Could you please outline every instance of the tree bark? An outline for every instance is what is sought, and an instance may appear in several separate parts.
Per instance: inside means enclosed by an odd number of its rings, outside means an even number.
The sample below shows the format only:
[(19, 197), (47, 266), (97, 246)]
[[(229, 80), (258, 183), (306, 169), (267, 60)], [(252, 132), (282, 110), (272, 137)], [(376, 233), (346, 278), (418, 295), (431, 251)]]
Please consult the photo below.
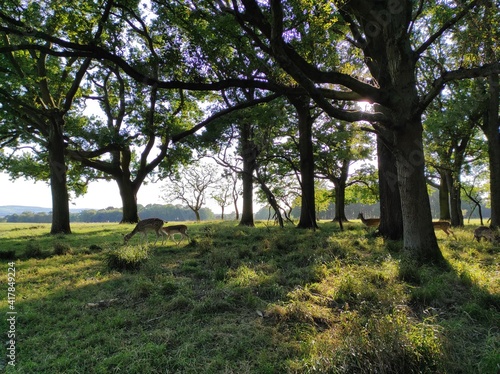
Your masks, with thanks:
[(446, 181), (447, 187), (449, 191), (450, 203), (450, 211), (451, 225), (455, 227), (459, 227), (463, 226), (463, 216), (461, 208), (460, 185), (460, 181), (456, 179), (458, 174), (450, 170), (445, 170)]
[(444, 259), (439, 249), (432, 222), (432, 218), (424, 171), (424, 158), (422, 138), (422, 125), (419, 118), (405, 125), (403, 130), (395, 131), (395, 152), (399, 189), (401, 200), (401, 208), (403, 220), (403, 228), (404, 248), (418, 263), (443, 263)]
[(440, 182), (438, 191), (439, 197), (439, 204), (440, 210), (439, 214), (440, 220), (447, 220), (445, 221), (451, 220), (450, 208), (449, 197), (449, 191), (448, 184), (446, 180), (446, 176), (444, 172), (439, 171), (440, 178)]
[(490, 227), (495, 228), (500, 227), (500, 128), (499, 105), (500, 87), (498, 74), (493, 74), (488, 77), (489, 89), (488, 111), (484, 122), (483, 130), (488, 142), (488, 149), (490, 176), (490, 189), (491, 211), (491, 220)]
[(120, 223), (138, 223), (139, 221), (137, 202), (137, 189), (134, 184), (134, 183), (124, 177), (116, 179), (118, 185), (121, 198), (122, 202), (122, 219)]
[(334, 183), (335, 191), (335, 216), (333, 221), (342, 224), (342, 222), (348, 222), (345, 213), (345, 193), (347, 185), (347, 181), (349, 174), (349, 160), (343, 159), (339, 178), (331, 177), (330, 181)]
[(346, 222), (348, 221), (345, 214), (345, 200), (346, 180), (339, 180), (338, 183), (334, 183), (335, 187), (335, 216), (333, 220), (335, 222)]
[[(419, 263), (443, 263), (443, 257), (438, 245), (432, 223), (432, 218), (424, 171), (423, 130), (419, 95), (417, 89), (416, 64), (417, 58), (407, 31), (412, 18), (412, 1), (397, 2), (397, 7), (392, 7), (386, 2), (376, 2), (360, 1), (348, 3), (346, 7), (354, 14), (367, 37), (363, 46), (366, 64), (388, 101), (383, 105), (376, 106), (387, 116), (387, 122), (379, 124), (392, 133), (390, 144), (396, 161), (398, 186), (399, 188), (403, 226), (403, 245), (406, 252)], [(376, 25), (376, 30), (372, 29)]]
[(310, 228), (314, 229), (318, 228), (316, 220), (314, 170), (314, 158), (312, 138), (312, 129), (313, 119), (310, 112), (310, 98), (307, 96), (289, 97), (290, 101), (297, 111), (299, 132), (299, 149), (300, 163), (301, 185), (302, 198), (301, 199), (301, 212), (299, 222), (297, 227), (302, 228)]
[(201, 219), (200, 215), (199, 210), (197, 210), (193, 209), (194, 214), (195, 212), (196, 221), (199, 222), (201, 221)]
[(242, 209), (241, 218), (239, 225), (254, 227), (253, 202), (253, 176), (256, 166), (257, 148), (252, 139), (252, 125), (248, 123), (244, 123), (241, 128), (240, 142), (241, 156), (243, 161), (242, 184)]
[(71, 234), (70, 224), (69, 201), (69, 196), (67, 186), (67, 177), (66, 172), (67, 170), (65, 158), (65, 144), (63, 135), (64, 119), (56, 114), (56, 118), (50, 118), (51, 122), (49, 127), (48, 142), (48, 151), (50, 175), (50, 180), (52, 199), (52, 219), (51, 234)]
[(403, 224), (401, 206), (401, 201), (398, 184), (398, 180), (396, 160), (389, 146), (390, 140), (384, 139), (382, 134), (377, 134), (377, 152), (378, 160), (379, 182), (380, 216), (380, 220), (379, 233), (384, 237), (393, 240), (403, 240)]
[(238, 180), (237, 177), (235, 178), (233, 178), (233, 187), (232, 192), (233, 202), (235, 213), (235, 220), (238, 221), (239, 219), (238, 197), (239, 198), (238, 192), (236, 187), (237, 181)]
[[(284, 227), (284, 223), (283, 218), (281, 214), (279, 206), (273, 193), (272, 192), (259, 175), (258, 176), (258, 178), (260, 186), (262, 190), (266, 196), (268, 202), (273, 209), (274, 210), (276, 219), (280, 227)], [(258, 169), (257, 172), (258, 173)]]

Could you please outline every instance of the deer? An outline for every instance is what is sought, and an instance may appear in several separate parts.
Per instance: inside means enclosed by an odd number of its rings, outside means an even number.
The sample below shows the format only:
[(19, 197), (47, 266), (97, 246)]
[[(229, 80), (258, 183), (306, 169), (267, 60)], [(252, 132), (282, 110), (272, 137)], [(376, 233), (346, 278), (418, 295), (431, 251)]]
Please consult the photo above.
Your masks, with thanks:
[(380, 218), (373, 218), (365, 219), (362, 213), (360, 211), (357, 218), (360, 219), (361, 219), (362, 223), (368, 227), (378, 227), (380, 223)]
[[(166, 234), (167, 240), (171, 237), (174, 242), (175, 240), (174, 235), (177, 234), (181, 234), (181, 238), (177, 244), (178, 246), (185, 237), (189, 241), (189, 237), (187, 233), (187, 226), (185, 225), (172, 225), (170, 226), (166, 226), (161, 228), (161, 232), (162, 230), (164, 237)], [(162, 243), (163, 245), (163, 240)]]
[(457, 239), (455, 235), (451, 229), (451, 225), (449, 222), (445, 221), (433, 221), (432, 223), (435, 230), (438, 229), (439, 229), (445, 232), (447, 236), (448, 238), (450, 234), (456, 239)]
[(145, 219), (138, 222), (133, 231), (126, 235), (124, 235), (124, 243), (127, 244), (130, 239), (136, 234), (141, 233), (141, 244), (144, 237), (147, 243), (147, 235), (149, 231), (155, 231), (156, 235), (156, 239), (154, 243), (155, 244), (160, 236), (163, 236), (162, 244), (165, 236), (165, 233), (161, 230), (163, 226), (166, 222), (161, 219), (157, 218), (148, 218), (150, 219)]
[(476, 228), (474, 232), (474, 239), (478, 239), (477, 240), (479, 243), (483, 237), (484, 238), (492, 243), (495, 242), (500, 242), (500, 238), (496, 235), (495, 234), (494, 230), (485, 226), (481, 226), (477, 228)]

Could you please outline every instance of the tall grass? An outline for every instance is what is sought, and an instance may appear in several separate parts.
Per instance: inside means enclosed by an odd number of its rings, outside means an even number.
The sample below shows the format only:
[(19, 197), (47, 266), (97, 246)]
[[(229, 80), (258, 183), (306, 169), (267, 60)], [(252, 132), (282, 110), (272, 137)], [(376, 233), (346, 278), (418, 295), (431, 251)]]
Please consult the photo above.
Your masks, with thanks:
[[(0, 358), (0, 366), (10, 373), (432, 373), (497, 373), (500, 368), (500, 290), (499, 247), (472, 241), (472, 226), (455, 232), (459, 240), (438, 236), (441, 249), (449, 264), (448, 270), (428, 266), (419, 267), (402, 255), (401, 244), (372, 237), (359, 223), (350, 223), (342, 233), (333, 223), (323, 222), (317, 231), (270, 227), (262, 224), (255, 228), (238, 227), (231, 223), (188, 223), (192, 240), (177, 246), (172, 242), (147, 246), (133, 240), (124, 247), (121, 234), (131, 231), (127, 225), (73, 224), (74, 235), (52, 237), (47, 226), (0, 224), (1, 262), (5, 277), (9, 262), (16, 262), (16, 367), (8, 366), (5, 353)], [(2, 295), (0, 306), (5, 315), (9, 303)], [(1, 282), (0, 294), (7, 295), (7, 284)], [(4, 317), (0, 327), (5, 333), (8, 327)]]

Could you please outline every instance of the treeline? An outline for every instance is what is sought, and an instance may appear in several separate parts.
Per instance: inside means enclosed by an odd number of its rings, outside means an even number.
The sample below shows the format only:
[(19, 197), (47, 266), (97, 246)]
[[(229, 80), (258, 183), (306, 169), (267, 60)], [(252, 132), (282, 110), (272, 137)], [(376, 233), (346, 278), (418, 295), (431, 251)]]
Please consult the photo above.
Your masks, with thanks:
[[(152, 204), (145, 206), (139, 205), (139, 215), (141, 219), (158, 217), (168, 221), (191, 221), (196, 219), (195, 215), (189, 208), (178, 205), (171, 205)], [(119, 208), (109, 207), (105, 209), (93, 210), (84, 210), (80, 212), (71, 214), (71, 222), (86, 222), (90, 223), (101, 222), (120, 222), (122, 215), (122, 210)], [(27, 211), (20, 214), (13, 214), (0, 218), (0, 222), (19, 223), (51, 223), (52, 217), (52, 213), (42, 212), (35, 213)], [(345, 210), (347, 219), (355, 219), (360, 211), (368, 217), (379, 217), (380, 213), (379, 203), (369, 205), (361, 204), (351, 204), (346, 206)], [(273, 210), (268, 207), (263, 207), (255, 213), (255, 219), (260, 220), (264, 220), (273, 219)], [(317, 212), (318, 219), (326, 220), (333, 219), (335, 212), (335, 206), (332, 202), (326, 210)], [(431, 210), (434, 219), (439, 219), (439, 203), (437, 193), (430, 195)], [(203, 208), (199, 211), (201, 220), (208, 220), (219, 219), (220, 215), (214, 214), (210, 208)], [(471, 207), (469, 203), (462, 202), (462, 210), (465, 218), (479, 218), (478, 209), (475, 209), (470, 216)], [(291, 217), (296, 220), (300, 215), (300, 208), (297, 207), (292, 210)], [(483, 218), (491, 216), (491, 209), (482, 206)], [(233, 212), (225, 215), (225, 220), (236, 220), (235, 213)]]
[[(138, 205), (140, 219), (158, 217), (168, 221), (187, 221), (196, 219), (194, 212), (188, 208), (178, 205), (170, 205), (151, 204), (146, 206)], [(99, 222), (120, 222), (122, 218), (122, 208), (107, 207), (109, 208), (96, 210), (84, 210), (80, 212), (71, 214), (70, 218), (72, 222), (86, 222), (90, 223)], [(4, 222), (17, 223), (23, 222), (30, 223), (52, 223), (52, 213), (40, 212), (42, 213), (24, 212), (23, 213), (8, 215), (0, 220)], [(202, 208), (199, 213), (202, 220), (210, 220), (216, 218), (213, 212), (208, 208)]]

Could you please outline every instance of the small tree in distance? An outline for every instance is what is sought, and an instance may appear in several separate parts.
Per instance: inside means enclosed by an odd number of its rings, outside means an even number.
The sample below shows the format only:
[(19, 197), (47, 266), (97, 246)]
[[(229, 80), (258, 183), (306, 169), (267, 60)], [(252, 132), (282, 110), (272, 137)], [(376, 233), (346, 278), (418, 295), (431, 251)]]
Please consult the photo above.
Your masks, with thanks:
[(224, 215), (225, 207), (229, 206), (233, 201), (233, 191), (234, 187), (233, 182), (229, 179), (220, 179), (216, 185), (210, 196), (214, 200), (221, 209), (221, 219), (224, 220)]
[(211, 186), (218, 181), (218, 172), (213, 165), (197, 162), (180, 170), (174, 177), (170, 178), (170, 183), (162, 189), (164, 195), (163, 199), (170, 204), (175, 201), (179, 201), (187, 205), (195, 214), (197, 222), (201, 220), (199, 212), (206, 202), (206, 194)]

